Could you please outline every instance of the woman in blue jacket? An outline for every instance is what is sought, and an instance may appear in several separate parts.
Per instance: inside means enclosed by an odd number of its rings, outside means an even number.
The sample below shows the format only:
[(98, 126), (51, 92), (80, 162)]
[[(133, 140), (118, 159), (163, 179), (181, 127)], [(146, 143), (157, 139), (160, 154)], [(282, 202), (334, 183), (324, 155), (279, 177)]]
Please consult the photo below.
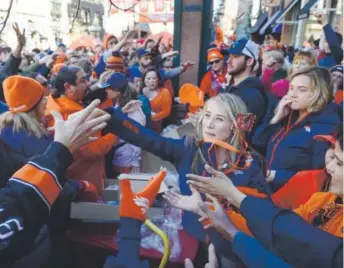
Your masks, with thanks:
[[(108, 130), (127, 142), (140, 147), (143, 149), (152, 153), (164, 160), (174, 164), (179, 174), (179, 184), (182, 195), (191, 195), (190, 187), (186, 183), (186, 174), (191, 173), (207, 175), (204, 165), (207, 163), (217, 169), (225, 172), (235, 185), (250, 187), (256, 189), (260, 192), (269, 194), (270, 190), (264, 178), (264, 172), (258, 156), (254, 154), (248, 154), (248, 150), (245, 142), (242, 138), (245, 134), (233, 125), (238, 114), (246, 114), (247, 110), (245, 104), (237, 97), (231, 94), (220, 94), (208, 101), (200, 118), (197, 125), (197, 137), (200, 141), (188, 138), (184, 139), (173, 139), (163, 137), (151, 130), (143, 127), (127, 117), (119, 110), (112, 110), (112, 118), (108, 125), (107, 132)], [(183, 216), (183, 227), (188, 233), (202, 241), (205, 241), (205, 233), (202, 226), (197, 222), (198, 216), (187, 211)]]
[(0, 137), (8, 144), (27, 158), (44, 152), (52, 141), (52, 137), (48, 135), (46, 128), (42, 124), (41, 118), (43, 118), (46, 104), (46, 99), (44, 96), (44, 90), (40, 83), (31, 78), (30, 78), (17, 75), (8, 77), (3, 84), (5, 98), (10, 110), (0, 115)]
[(327, 135), (335, 133), (341, 124), (336, 105), (331, 103), (332, 97), (329, 85), (324, 78), (324, 69), (319, 67), (310, 67), (292, 75), (289, 91), (287, 95), (281, 100), (276, 111), (275, 115), (269, 123), (265, 124), (258, 128), (253, 138), (253, 144), (258, 147), (266, 149), (266, 159), (268, 163), (269, 174), (267, 178), (273, 192), (277, 191), (283, 185), (296, 173), (302, 170), (319, 169), (324, 167), (324, 156), (327, 150), (326, 145), (312, 138), (317, 135)]

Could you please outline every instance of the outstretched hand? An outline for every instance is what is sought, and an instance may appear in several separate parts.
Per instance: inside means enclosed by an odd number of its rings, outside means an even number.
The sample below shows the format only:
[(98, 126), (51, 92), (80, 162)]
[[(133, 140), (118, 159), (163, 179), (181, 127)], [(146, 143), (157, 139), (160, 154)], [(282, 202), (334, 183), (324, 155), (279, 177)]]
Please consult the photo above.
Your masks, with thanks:
[(196, 64), (195, 63), (191, 61), (188, 61), (182, 64), (182, 72), (188, 71), (187, 70), (192, 68), (195, 67)]
[(207, 220), (211, 221), (203, 228), (208, 229), (213, 227), (227, 239), (227, 240), (232, 241), (235, 235), (238, 231), (231, 223), (227, 214), (225, 210), (216, 198), (210, 195), (207, 195), (207, 198), (212, 201), (212, 203), (208, 202), (199, 202), (198, 204), (199, 208), (205, 216), (200, 218), (199, 221), (201, 222)]
[(208, 165), (205, 165), (205, 168), (208, 173), (211, 174), (211, 177), (207, 177), (191, 174), (187, 174), (188, 181), (186, 182), (200, 192), (210, 194), (216, 196), (225, 197), (229, 195), (231, 190), (235, 187), (230, 179), (227, 175), (222, 172), (218, 171), (214, 169)]
[(12, 26), (15, 33), (16, 33), (18, 46), (22, 48), (25, 46), (26, 42), (25, 32), (25, 28), (24, 28), (22, 33), (17, 23), (16, 23)]
[(192, 192), (192, 195), (188, 196), (186, 195), (182, 195), (178, 193), (173, 191), (169, 191), (164, 194), (163, 197), (166, 200), (173, 206), (180, 209), (187, 211), (192, 212), (201, 216), (205, 216), (204, 215), (198, 205), (198, 203), (202, 201), (201, 194), (192, 187), (190, 187)]

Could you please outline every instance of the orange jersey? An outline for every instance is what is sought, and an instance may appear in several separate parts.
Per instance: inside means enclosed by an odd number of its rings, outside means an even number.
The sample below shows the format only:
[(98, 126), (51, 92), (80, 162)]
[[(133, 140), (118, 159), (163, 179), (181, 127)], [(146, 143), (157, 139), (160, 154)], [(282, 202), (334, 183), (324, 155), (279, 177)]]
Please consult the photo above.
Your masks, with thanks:
[(213, 71), (208, 71), (203, 77), (200, 86), (201, 91), (203, 91), (205, 95), (208, 95), (209, 97), (213, 97), (217, 95), (224, 86), (224, 85), (226, 81), (226, 71), (220, 74), (216, 74), (216, 79), (212, 72)]
[[(116, 143), (117, 139), (113, 134), (108, 134), (102, 137), (100, 132), (95, 135), (99, 138), (98, 139), (85, 145), (75, 152), (73, 156), (74, 160), (72, 164), (67, 171), (67, 177), (72, 179), (89, 181), (94, 184), (97, 189), (99, 194), (101, 194), (103, 186), (103, 180), (105, 173), (105, 162), (104, 157), (107, 152), (109, 152), (113, 145)], [(65, 121), (68, 117), (68, 116), (83, 109), (81, 105), (63, 96), (55, 99), (50, 96), (49, 95), (46, 110), (48, 125), (53, 127), (54, 121), (50, 111), (55, 110), (61, 114)]]
[[(305, 204), (301, 206), (297, 209), (293, 211), (300, 216), (305, 220), (311, 224), (312, 224), (315, 217), (320, 210), (326, 210), (325, 214), (331, 212), (327, 209), (334, 206), (334, 203), (337, 197), (334, 193), (326, 192), (318, 192), (313, 195)], [(333, 214), (330, 218), (325, 224), (318, 226), (321, 229), (335, 236), (342, 238), (343, 236), (343, 204), (336, 204), (338, 210), (334, 210)]]

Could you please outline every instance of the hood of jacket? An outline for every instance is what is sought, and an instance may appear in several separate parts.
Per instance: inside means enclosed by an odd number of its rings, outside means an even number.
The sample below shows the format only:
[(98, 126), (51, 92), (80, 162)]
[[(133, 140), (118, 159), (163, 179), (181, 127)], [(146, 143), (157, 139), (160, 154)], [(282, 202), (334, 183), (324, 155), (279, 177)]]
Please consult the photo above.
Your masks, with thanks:
[(62, 96), (58, 98), (54, 98), (50, 95), (48, 98), (47, 104), (46, 106), (45, 117), (48, 123), (48, 127), (53, 125), (53, 118), (51, 114), (51, 111), (55, 110), (61, 114), (64, 120), (68, 119), (68, 115), (72, 114), (79, 111), (83, 109), (84, 107), (78, 103), (64, 96)]
[(106, 34), (103, 41), (103, 45), (106, 50), (108, 50), (108, 41), (112, 38), (116, 38), (116, 39), (118, 38), (114, 35), (110, 34)]

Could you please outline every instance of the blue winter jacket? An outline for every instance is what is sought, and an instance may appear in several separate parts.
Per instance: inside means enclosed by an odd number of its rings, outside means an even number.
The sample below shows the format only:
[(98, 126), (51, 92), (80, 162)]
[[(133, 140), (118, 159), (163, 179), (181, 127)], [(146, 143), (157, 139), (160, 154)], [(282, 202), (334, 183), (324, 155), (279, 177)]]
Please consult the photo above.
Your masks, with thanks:
[[(243, 201), (240, 207), (240, 211), (247, 221), (247, 225), (252, 232), (254, 236), (265, 248), (283, 259), (294, 267), (306, 268), (310, 267), (315, 268), (338, 268), (343, 267), (343, 240), (328, 233), (310, 224), (292, 211), (283, 209), (276, 207), (273, 203), (266, 200), (248, 196)], [(237, 252), (236, 245), (233, 250)]]
[[(186, 174), (192, 173), (192, 165), (193, 159), (196, 153), (197, 147), (190, 144), (184, 139), (175, 139), (163, 137), (154, 131), (143, 127), (123, 114), (120, 110), (116, 109), (112, 110), (107, 110), (112, 113), (112, 119), (108, 122), (108, 126), (105, 132), (110, 132), (129, 143), (137, 146), (159, 157), (164, 160), (172, 163), (177, 169), (179, 176), (179, 184), (182, 195), (190, 195), (191, 191), (187, 182)], [(229, 175), (235, 186), (244, 186), (254, 188), (263, 193), (270, 194), (270, 190), (264, 176), (263, 171), (257, 158), (255, 157), (249, 169), (243, 171), (239, 170), (233, 172)], [(198, 216), (192, 213), (185, 212), (183, 216), (183, 227), (188, 233), (202, 241), (205, 241), (205, 233), (203, 228), (198, 221)], [(216, 162), (215, 149), (211, 148), (211, 144), (205, 143), (201, 146), (201, 150), (207, 162), (212, 166), (216, 166)], [(198, 160), (197, 170), (197, 174), (201, 174), (205, 176), (209, 176), (204, 169), (204, 163)], [(242, 159), (243, 162), (247, 159)]]
[(0, 136), (5, 142), (20, 153), (27, 158), (29, 158), (36, 155), (41, 154), (45, 151), (53, 140), (53, 137), (49, 136), (40, 138), (40, 139), (24, 131), (14, 132), (12, 127), (6, 127), (1, 131)]
[[(314, 140), (314, 136), (319, 135), (328, 135), (336, 132), (341, 124), (336, 105), (331, 103), (325, 109), (311, 113), (299, 123), (295, 124), (297, 117), (295, 112), (277, 124), (264, 124), (258, 128), (253, 137), (253, 141), (254, 146), (259, 147), (266, 148), (266, 158), (269, 170), (276, 170), (276, 174), (274, 180), (270, 185), (273, 192), (277, 190), (282, 186), (296, 173), (303, 170), (319, 169), (324, 167), (325, 154), (328, 148), (327, 144)], [(288, 119), (290, 122), (288, 126)]]

